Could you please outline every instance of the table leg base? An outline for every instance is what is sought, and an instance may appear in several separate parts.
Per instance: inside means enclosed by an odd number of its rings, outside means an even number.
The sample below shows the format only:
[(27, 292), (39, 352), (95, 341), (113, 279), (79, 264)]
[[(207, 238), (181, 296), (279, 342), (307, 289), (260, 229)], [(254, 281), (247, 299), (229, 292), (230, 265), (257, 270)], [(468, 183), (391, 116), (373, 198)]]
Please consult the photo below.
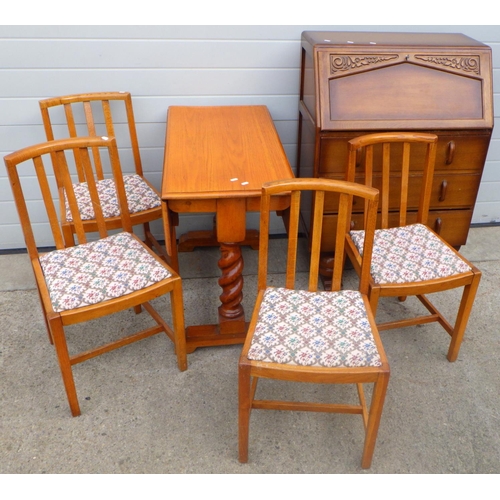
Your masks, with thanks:
[[(197, 247), (220, 246), (220, 244), (217, 240), (215, 232), (211, 230), (207, 230), (203, 231), (190, 231), (180, 236), (178, 246), (178, 252), (191, 252)], [(259, 234), (258, 230), (247, 230), (245, 240), (237, 243), (241, 246), (249, 246), (254, 250), (258, 250), (259, 246)]]
[(206, 325), (200, 325), (190, 326), (186, 328), (186, 345), (187, 353), (191, 353), (199, 347), (204, 347), (228, 345), (243, 344), (245, 340), (248, 327), (248, 323), (243, 320), (225, 321), (220, 324)]

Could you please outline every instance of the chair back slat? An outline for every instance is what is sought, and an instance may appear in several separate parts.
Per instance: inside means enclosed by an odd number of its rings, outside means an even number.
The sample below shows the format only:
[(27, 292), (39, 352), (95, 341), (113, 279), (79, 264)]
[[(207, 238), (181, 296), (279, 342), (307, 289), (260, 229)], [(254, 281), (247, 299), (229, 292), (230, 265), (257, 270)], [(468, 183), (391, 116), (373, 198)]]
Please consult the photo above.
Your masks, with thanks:
[[(97, 133), (93, 110), (92, 111), (92, 106), (90, 101), (82, 101), (86, 123), (87, 133), (85, 134), (91, 137), (95, 137), (98, 135)], [(92, 152), (94, 160), (95, 170), (96, 175), (99, 180), (104, 179), (104, 175), (101, 158), (99, 152), (99, 148), (92, 148)], [(110, 133), (107, 131), (107, 136), (114, 136), (114, 133)]]
[(310, 241), (310, 255), (309, 278), (309, 282), (308, 291), (317, 291), (319, 268), (319, 256), (321, 244), (322, 230), (322, 223), (324, 208), (324, 191), (316, 190), (313, 193), (313, 212), (311, 220), (312, 230)]
[[(409, 223), (410, 211), (414, 220), (416, 215), (417, 221), (426, 224), (429, 209), (437, 144), (437, 138), (435, 134), (412, 132), (384, 132), (364, 135), (350, 140), (348, 144), (348, 152), (349, 156), (346, 177), (348, 181), (353, 181), (356, 174), (361, 175), (356, 169), (356, 158), (363, 158), (361, 164), (363, 169), (364, 185), (377, 187), (380, 191), (380, 211), (378, 227), (385, 229), (396, 225), (403, 226)], [(413, 173), (418, 170), (417, 178), (423, 172), (423, 180), (418, 201), (410, 200), (410, 184)]]
[(271, 201), (271, 196), (290, 196), (290, 204), (288, 230), (288, 240), (286, 278), (286, 288), (295, 288), (299, 232), (300, 228), (300, 199), (304, 192), (313, 192), (313, 212), (311, 218), (312, 233), (310, 239), (308, 291), (316, 291), (318, 287), (319, 266), (321, 256), (322, 226), (321, 222), (324, 214), (326, 193), (337, 194), (339, 212), (335, 241), (334, 275), (331, 290), (340, 290), (342, 283), (342, 275), (345, 258), (345, 245), (350, 238), (349, 234), (353, 202), (353, 197), (360, 197), (366, 205), (368, 211), (367, 218), (366, 251), (363, 258), (363, 289), (367, 291), (369, 274), (369, 261), (371, 257), (379, 194), (377, 189), (347, 181), (312, 178), (299, 178), (265, 183), (262, 189), (260, 224), (259, 273), (258, 289), (262, 290), (266, 288), (268, 273), (269, 224)]
[[(69, 136), (70, 137), (74, 138), (78, 137), (78, 132), (77, 127), (74, 116), (72, 104), (71, 103), (67, 103), (63, 105)], [(74, 152), (76, 172), (78, 178), (78, 182), (84, 182), (85, 177), (82, 171), (81, 162), (79, 155), (79, 150), (75, 150)], [(52, 134), (52, 139), (54, 139), (54, 134)]]
[[(345, 246), (346, 236), (350, 229), (350, 215), (352, 207), (352, 196), (344, 193), (341, 193), (339, 197), (337, 228), (335, 238), (335, 243), (333, 269), (332, 280), (330, 288), (334, 291), (341, 289), (345, 260)], [(364, 201), (366, 209), (368, 200), (366, 198)]]
[[(56, 172), (56, 178), (60, 179), (61, 185), (62, 187), (60, 195), (62, 199), (66, 200), (70, 211), (79, 243), (87, 243), (87, 238), (84, 229), (80, 211), (78, 207), (77, 198), (74, 190), (74, 186), (71, 178), (64, 149), (56, 152), (52, 155), (55, 159), (54, 168)], [(83, 162), (81, 149), (72, 153), (80, 158), (80, 167), (82, 174), (82, 182), (85, 182), (85, 171), (83, 167)]]
[(115, 136), (115, 132), (114, 127), (112, 113), (110, 104), (109, 100), (103, 100), (102, 102), (103, 114), (105, 123), (106, 131), (109, 136)]
[(34, 156), (33, 162), (43, 201), (47, 212), (48, 220), (54, 240), (55, 246), (59, 249), (64, 248), (64, 242), (53, 197), (47, 177), (47, 173), (42, 156)]
[(138, 175), (143, 175), (142, 164), (137, 133), (131, 95), (130, 93), (125, 93), (124, 98), (126, 112), (129, 131), (131, 146), (134, 160), (135, 170)]
[(266, 194), (261, 197), (260, 223), (259, 240), (259, 254), (258, 277), (258, 289), (262, 290), (266, 288), (268, 275), (268, 259), (269, 237), (270, 207), (270, 195)]
[(409, 186), (410, 170), (410, 143), (405, 142), (403, 145), (402, 166), (401, 169), (401, 189), (400, 210), (400, 214), (399, 225), (402, 226), (406, 225), (407, 221), (408, 201)]
[(78, 133), (76, 124), (74, 116), (72, 104), (71, 103), (67, 103), (63, 105), (69, 136), (70, 137), (77, 137)]
[[(364, 151), (364, 156), (362, 150), (358, 151), (360, 158), (364, 158), (365, 166), (364, 176), (365, 180), (364, 185), (372, 187), (373, 185), (373, 146), (368, 146)], [(365, 199), (365, 212), (367, 208), (367, 202)], [(352, 181), (355, 182), (354, 175)], [(356, 153), (354, 156), (357, 157)]]
[[(381, 198), (381, 228), (387, 228), (389, 224), (389, 189), (391, 173), (391, 163), (390, 144), (384, 143), (382, 149), (382, 186), (380, 198)], [(373, 156), (369, 167), (370, 171), (370, 177), (373, 177)], [(373, 146), (369, 146), (370, 149), (373, 153)], [(373, 181), (368, 185), (373, 186)]]
[[(121, 226), (125, 232), (133, 233), (132, 223), (128, 205), (124, 182), (116, 140), (112, 138), (111, 144), (108, 149), (109, 153), (111, 169), (115, 183), (116, 188), (121, 220)], [(106, 138), (108, 141), (110, 138)]]
[(290, 214), (288, 227), (289, 237), (289, 241), (287, 255), (286, 280), (285, 284), (286, 288), (293, 289), (295, 285), (296, 271), (296, 264), (298, 245), (299, 222), (300, 214), (300, 206), (301, 194), (298, 190), (291, 194)]

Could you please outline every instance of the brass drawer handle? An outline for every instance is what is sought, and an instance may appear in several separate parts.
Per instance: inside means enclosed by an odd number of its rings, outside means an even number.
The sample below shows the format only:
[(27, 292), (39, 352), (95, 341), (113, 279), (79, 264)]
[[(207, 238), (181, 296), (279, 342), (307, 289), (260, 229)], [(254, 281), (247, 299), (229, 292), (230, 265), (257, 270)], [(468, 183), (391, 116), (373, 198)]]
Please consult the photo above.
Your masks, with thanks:
[(442, 233), (441, 232), (442, 226), (442, 220), (441, 218), (437, 218), (435, 222), (435, 224), (434, 231), (438, 234)]
[(448, 144), (447, 154), (446, 159), (446, 164), (449, 165), (453, 162), (455, 153), (456, 147), (455, 141), (450, 141)]
[(445, 201), (446, 196), (447, 192), (448, 184), (446, 180), (443, 180), (441, 184), (441, 188), (440, 192), (439, 201)]

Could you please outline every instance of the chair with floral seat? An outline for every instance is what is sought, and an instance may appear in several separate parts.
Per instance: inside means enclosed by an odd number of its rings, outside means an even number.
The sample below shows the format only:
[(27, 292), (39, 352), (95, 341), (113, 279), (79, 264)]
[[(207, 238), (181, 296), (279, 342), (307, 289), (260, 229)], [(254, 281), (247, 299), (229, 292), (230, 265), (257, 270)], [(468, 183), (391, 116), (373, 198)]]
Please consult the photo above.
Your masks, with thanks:
[[(433, 176), (437, 142), (437, 136), (433, 134), (409, 132), (365, 134), (348, 142), (349, 157), (346, 179), (377, 187), (380, 191), (381, 211), (374, 241), (369, 289), (370, 304), (375, 315), (381, 297), (398, 297), (402, 301), (408, 296), (416, 296), (427, 310), (426, 314), (408, 318), (376, 323), (380, 331), (433, 322), (438, 322), (451, 337), (447, 358), (451, 363), (457, 359), (464, 334), (481, 277), (481, 272), (427, 225), (433, 182)], [(449, 322), (444, 315), (429, 298), (428, 294), (462, 287), (463, 291), (454, 325)], [(363, 228), (354, 228), (351, 232), (352, 244), (347, 247), (348, 255), (357, 271), (361, 273), (362, 249), (365, 232)], [(416, 201), (409, 200), (409, 185), (421, 176), (420, 195)], [(418, 202), (418, 210), (410, 209)], [(411, 189), (417, 192), (415, 184)]]
[[(182, 283), (179, 275), (134, 234), (127, 206), (124, 184), (115, 138), (90, 137), (56, 140), (32, 146), (7, 155), (4, 159), (18, 212), (29, 256), (33, 269), (49, 338), (55, 348), (71, 412), (74, 417), (81, 413), (71, 366), (99, 355), (162, 332), (174, 342), (178, 368), (182, 371), (187, 369)], [(77, 354), (70, 355), (65, 334), (65, 327), (116, 313), (132, 307), (139, 313), (142, 307), (151, 315), (156, 324), (140, 331)], [(101, 155), (107, 155), (115, 183), (122, 230), (109, 235), (96, 182), (93, 175), (91, 151), (98, 148)], [(94, 213), (98, 239), (91, 241), (84, 227), (68, 165), (76, 153), (80, 157), (83, 180), (88, 184), (88, 192)], [(57, 201), (65, 196), (72, 218), (77, 241), (68, 243), (63, 236), (62, 221), (57, 209)], [(149, 301), (164, 295), (169, 295), (172, 319), (168, 324)], [(51, 234), (55, 249), (42, 253), (38, 247), (47, 247), (47, 234)], [(33, 179), (38, 179), (39, 192), (37, 196)], [(54, 169), (59, 180), (59, 187), (54, 183)], [(47, 223), (43, 218), (40, 206), (45, 208)]]
[[(247, 462), (250, 418), (251, 409), (266, 409), (361, 414), (365, 428), (364, 448), (361, 462), (362, 468), (370, 468), (389, 378), (389, 366), (367, 298), (370, 257), (377, 209), (378, 190), (360, 185), (337, 180), (304, 178), (271, 182), (262, 187), (258, 281), (258, 294), (247, 336), (239, 361), (239, 462)], [(266, 379), (323, 384), (355, 384), (360, 404), (337, 404), (255, 398), (258, 379)], [(286, 281), (283, 287), (268, 286), (268, 261), (270, 204), (271, 196), (291, 195), (288, 223), (288, 241)], [(358, 290), (341, 290), (345, 244), (349, 237), (350, 217), (353, 195), (367, 201), (366, 220), (365, 258)], [(320, 257), (321, 227), (325, 195), (336, 195), (339, 201), (339, 222), (337, 226), (332, 291), (318, 291), (318, 270)], [(301, 195), (312, 191), (314, 197), (309, 279), (306, 289), (299, 288), (296, 272)], [(363, 384), (372, 385), (371, 404), (367, 405)]]
[[(96, 93), (75, 94), (44, 99), (39, 102), (46, 138), (50, 141), (58, 138), (88, 136), (107, 136), (116, 138), (120, 149), (122, 169), (128, 209), (133, 226), (142, 225), (146, 244), (164, 258), (169, 264), (173, 264), (164, 248), (150, 230), (150, 223), (157, 220), (162, 221), (162, 206), (159, 192), (144, 176), (131, 96), (130, 92), (94, 92)], [(102, 205), (107, 227), (112, 230), (121, 227), (121, 222), (114, 181), (107, 164), (99, 156), (99, 150), (95, 148), (92, 152), (95, 162), (95, 173), (98, 191), (102, 198)], [(96, 231), (96, 223), (86, 183), (83, 179), (80, 162), (77, 155), (75, 159), (75, 192), (85, 229), (90, 232)], [(67, 199), (64, 199), (63, 233), (67, 242), (71, 242), (75, 230)], [(170, 225), (174, 223), (173, 214), (164, 214)]]

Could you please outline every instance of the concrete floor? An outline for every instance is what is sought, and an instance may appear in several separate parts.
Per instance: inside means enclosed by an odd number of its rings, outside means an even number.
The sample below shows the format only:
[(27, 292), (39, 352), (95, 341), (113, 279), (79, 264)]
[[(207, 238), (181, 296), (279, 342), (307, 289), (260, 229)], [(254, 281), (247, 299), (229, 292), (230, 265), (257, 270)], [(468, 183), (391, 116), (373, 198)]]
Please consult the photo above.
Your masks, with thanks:
[[(0, 256), (0, 405), (0, 474), (79, 473), (325, 473), (444, 473), (500, 473), (500, 309), (500, 227), (472, 228), (463, 253), (483, 271), (483, 278), (458, 360), (450, 364), (445, 357), (450, 339), (437, 324), (383, 332), (382, 337), (391, 366), (391, 377), (372, 467), (366, 472), (359, 468), (364, 432), (360, 416), (289, 412), (253, 411), (251, 422), (249, 463), (243, 465), (237, 461), (237, 363), (241, 346), (198, 349), (188, 356), (189, 370), (179, 373), (170, 340), (161, 334), (73, 367), (82, 413), (81, 417), (71, 418), (53, 348), (48, 341), (26, 254)], [(218, 289), (217, 249), (201, 249), (181, 256), (181, 274), (184, 279), (186, 324), (215, 323)], [(149, 320), (147, 315), (128, 312), (68, 330), (68, 344), (73, 352)], [(270, 383), (259, 386), (263, 393), (309, 394), (316, 398), (352, 398), (356, 393), (349, 388)], [(249, 317), (256, 290), (257, 252), (245, 248), (245, 308)], [(394, 316), (418, 307), (415, 299), (401, 303), (388, 299), (381, 303), (378, 314)], [(282, 240), (274, 240), (273, 280), (277, 283), (283, 270)], [(438, 303), (453, 313), (459, 293), (445, 292)], [(168, 319), (168, 301), (158, 298), (157, 304)]]

